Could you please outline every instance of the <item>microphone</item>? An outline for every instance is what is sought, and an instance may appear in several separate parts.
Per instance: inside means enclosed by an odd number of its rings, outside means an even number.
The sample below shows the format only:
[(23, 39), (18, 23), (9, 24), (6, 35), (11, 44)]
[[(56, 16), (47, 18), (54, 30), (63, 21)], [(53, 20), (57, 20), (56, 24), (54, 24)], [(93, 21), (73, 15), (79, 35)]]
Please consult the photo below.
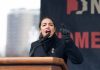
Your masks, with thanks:
[(48, 37), (49, 39), (50, 34), (51, 33), (46, 31), (46, 33), (48, 33), (46, 36), (41, 39), (41, 42), (43, 42), (47, 40)]

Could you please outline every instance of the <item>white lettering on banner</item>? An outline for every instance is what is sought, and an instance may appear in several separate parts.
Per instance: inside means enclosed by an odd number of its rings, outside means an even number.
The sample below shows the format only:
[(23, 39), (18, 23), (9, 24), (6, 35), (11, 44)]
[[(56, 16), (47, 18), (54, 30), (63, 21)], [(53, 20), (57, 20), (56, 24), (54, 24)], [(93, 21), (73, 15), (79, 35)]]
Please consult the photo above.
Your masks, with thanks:
[[(78, 0), (67, 0), (67, 7), (66, 7), (67, 15), (70, 15), (73, 11), (75, 14), (84, 14), (86, 12), (90, 13), (90, 14), (95, 14), (95, 13), (100, 14), (100, 0), (80, 0), (80, 2)], [(80, 6), (81, 3), (81, 6)], [(80, 7), (80, 10), (79, 7)], [(82, 2), (80, 3), (80, 2)]]
[(82, 10), (76, 12), (76, 14), (82, 14), (83, 12), (88, 10), (87, 5), (87, 1), (85, 0), (81, 0), (82, 4)]
[(91, 14), (94, 14), (95, 13), (95, 9), (96, 9), (98, 14), (100, 14), (100, 0), (99, 1), (97, 0), (91, 0)]

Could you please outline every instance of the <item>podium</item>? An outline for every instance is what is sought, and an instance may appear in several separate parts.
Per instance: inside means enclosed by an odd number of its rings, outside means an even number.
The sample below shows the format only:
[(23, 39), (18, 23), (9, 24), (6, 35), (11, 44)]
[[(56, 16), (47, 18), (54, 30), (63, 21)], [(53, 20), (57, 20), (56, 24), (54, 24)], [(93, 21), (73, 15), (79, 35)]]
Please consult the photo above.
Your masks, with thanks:
[(66, 64), (64, 63), (63, 59), (54, 57), (1, 57), (0, 60), (0, 70), (67, 70)]

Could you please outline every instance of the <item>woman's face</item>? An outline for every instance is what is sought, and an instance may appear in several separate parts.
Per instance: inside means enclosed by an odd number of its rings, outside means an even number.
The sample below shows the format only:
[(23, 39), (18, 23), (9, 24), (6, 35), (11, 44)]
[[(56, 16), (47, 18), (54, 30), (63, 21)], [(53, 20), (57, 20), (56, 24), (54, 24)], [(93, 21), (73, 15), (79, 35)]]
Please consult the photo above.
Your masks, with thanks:
[(41, 32), (44, 38), (48, 33), (50, 33), (50, 37), (55, 33), (56, 29), (55, 28), (52, 20), (48, 18), (46, 18), (42, 20), (41, 23), (40, 30), (40, 34)]

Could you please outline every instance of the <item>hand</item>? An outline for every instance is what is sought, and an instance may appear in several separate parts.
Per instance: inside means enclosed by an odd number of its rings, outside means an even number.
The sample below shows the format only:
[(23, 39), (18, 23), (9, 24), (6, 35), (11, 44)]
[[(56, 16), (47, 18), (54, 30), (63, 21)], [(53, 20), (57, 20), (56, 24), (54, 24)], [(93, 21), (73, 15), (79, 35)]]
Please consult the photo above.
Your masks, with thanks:
[(69, 42), (71, 40), (70, 35), (70, 31), (68, 29), (64, 28), (62, 28), (61, 31), (62, 35), (62, 39), (66, 41), (67, 42)]

